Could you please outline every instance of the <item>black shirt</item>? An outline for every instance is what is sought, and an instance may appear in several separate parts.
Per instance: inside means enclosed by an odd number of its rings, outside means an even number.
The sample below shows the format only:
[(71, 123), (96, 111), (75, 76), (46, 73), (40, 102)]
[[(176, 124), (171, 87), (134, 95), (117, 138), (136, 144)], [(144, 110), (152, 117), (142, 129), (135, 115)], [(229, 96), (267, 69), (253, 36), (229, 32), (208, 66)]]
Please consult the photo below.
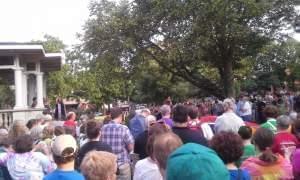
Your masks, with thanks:
[(179, 136), (184, 144), (189, 143), (195, 143), (200, 144), (206, 146), (208, 146), (207, 140), (203, 137), (201, 130), (194, 130), (190, 129), (187, 127), (172, 127), (173, 132)]
[(146, 158), (148, 156), (146, 152), (146, 148), (148, 137), (148, 131), (143, 131), (145, 132), (140, 133), (137, 137), (135, 141), (134, 149), (134, 153), (139, 154), (139, 158), (142, 159)]
[(99, 141), (91, 141), (89, 142), (88, 142), (81, 147), (78, 153), (77, 159), (76, 162), (76, 169), (79, 169), (81, 163), (85, 155), (90, 151), (94, 150), (99, 151), (104, 151), (113, 153), (112, 152), (112, 148), (108, 145)]

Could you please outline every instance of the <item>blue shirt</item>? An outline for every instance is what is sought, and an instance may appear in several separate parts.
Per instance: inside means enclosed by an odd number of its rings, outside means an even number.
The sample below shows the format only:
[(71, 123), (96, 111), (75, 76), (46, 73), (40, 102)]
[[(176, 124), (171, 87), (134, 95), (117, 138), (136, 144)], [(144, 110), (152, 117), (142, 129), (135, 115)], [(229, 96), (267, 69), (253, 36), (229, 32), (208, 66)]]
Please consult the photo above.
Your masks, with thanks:
[(135, 140), (137, 137), (137, 136), (146, 130), (145, 117), (144, 117), (141, 115), (138, 114), (136, 115), (129, 121), (129, 125), (130, 131), (134, 138)]
[(249, 175), (248, 171), (240, 169), (239, 170), (237, 169), (235, 170), (229, 170), (230, 176), (230, 180), (251, 180), (250, 173)]
[(56, 170), (46, 176), (45, 176), (43, 180), (84, 180), (84, 179), (83, 175), (76, 171), (77, 170), (71, 171), (64, 171), (57, 169)]

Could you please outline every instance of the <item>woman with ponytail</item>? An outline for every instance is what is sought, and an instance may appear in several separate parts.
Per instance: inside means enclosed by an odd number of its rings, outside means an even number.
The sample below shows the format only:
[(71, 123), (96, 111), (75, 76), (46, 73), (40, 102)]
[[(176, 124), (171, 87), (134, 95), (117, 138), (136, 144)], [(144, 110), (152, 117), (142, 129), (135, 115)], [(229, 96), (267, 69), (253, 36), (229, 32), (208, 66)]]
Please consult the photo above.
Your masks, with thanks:
[(274, 154), (271, 149), (274, 142), (274, 135), (272, 131), (268, 129), (264, 128), (258, 128), (255, 133), (252, 140), (256, 148), (259, 153), (256, 157), (251, 157), (245, 160), (241, 166), (242, 169), (246, 169), (250, 174), (252, 180), (286, 180), (293, 179), (292, 167), (289, 161), (279, 154)]

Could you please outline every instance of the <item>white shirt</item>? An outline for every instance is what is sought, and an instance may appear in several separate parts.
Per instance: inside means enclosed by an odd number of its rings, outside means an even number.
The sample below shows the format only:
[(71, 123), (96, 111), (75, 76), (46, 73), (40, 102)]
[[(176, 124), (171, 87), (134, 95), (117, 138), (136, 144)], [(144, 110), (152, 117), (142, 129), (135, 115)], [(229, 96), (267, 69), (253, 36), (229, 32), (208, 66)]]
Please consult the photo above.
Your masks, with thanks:
[(220, 116), (218, 116), (215, 122), (215, 132), (218, 133), (222, 131), (227, 131), (225, 132), (231, 131), (237, 133), (240, 127), (245, 125), (244, 121), (233, 112), (231, 110), (230, 112), (226, 112), (224, 113)]
[(159, 171), (159, 169), (157, 165), (148, 157), (147, 158), (140, 160), (136, 163), (133, 178), (133, 180), (163, 180), (163, 179)]
[(251, 115), (252, 113), (252, 107), (249, 101), (246, 101), (242, 103), (241, 102), (241, 106), (239, 112), (240, 116), (242, 116)]

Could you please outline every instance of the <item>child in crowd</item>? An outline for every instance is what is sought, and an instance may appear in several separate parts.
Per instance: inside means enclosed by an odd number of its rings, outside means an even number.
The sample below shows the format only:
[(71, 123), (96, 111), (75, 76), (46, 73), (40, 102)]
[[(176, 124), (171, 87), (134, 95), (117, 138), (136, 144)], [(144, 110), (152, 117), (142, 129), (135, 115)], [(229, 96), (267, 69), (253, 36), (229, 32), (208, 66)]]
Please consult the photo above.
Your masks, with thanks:
[(235, 162), (239, 160), (243, 154), (243, 141), (240, 136), (232, 132), (220, 132), (213, 137), (210, 143), (212, 149), (216, 151), (218, 155), (223, 161), (229, 171), (231, 180), (241, 180), (239, 179), (246, 180), (250, 180), (250, 176), (248, 172), (244, 170), (239, 169), (235, 164)]
[(77, 152), (77, 144), (75, 138), (70, 135), (61, 135), (57, 137), (53, 143), (52, 148), (53, 157), (54, 161), (57, 165), (57, 169), (45, 177), (44, 180), (55, 180), (59, 179), (70, 180), (84, 180), (84, 178), (80, 173), (75, 170), (74, 171), (75, 160)]
[(243, 141), (243, 154), (240, 159), (237, 163), (238, 167), (242, 164), (242, 162), (250, 157), (255, 156), (256, 154), (255, 147), (252, 143), (251, 145), (252, 129), (252, 128), (248, 126), (241, 126), (238, 132)]

